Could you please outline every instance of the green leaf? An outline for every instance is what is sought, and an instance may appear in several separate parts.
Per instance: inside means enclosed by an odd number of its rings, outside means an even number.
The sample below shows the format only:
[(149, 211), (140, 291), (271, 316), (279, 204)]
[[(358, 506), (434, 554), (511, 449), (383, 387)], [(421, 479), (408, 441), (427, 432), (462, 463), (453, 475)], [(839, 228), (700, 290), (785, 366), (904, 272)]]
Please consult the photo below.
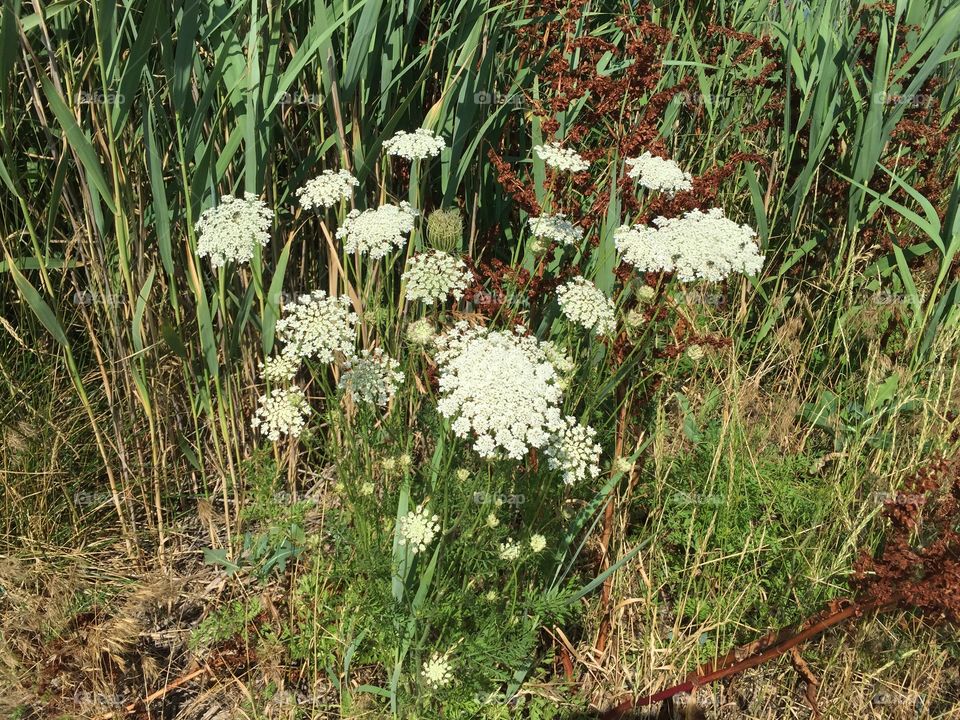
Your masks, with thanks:
[(148, 103), (144, 114), (144, 130), (143, 135), (149, 172), (150, 194), (154, 212), (154, 225), (157, 235), (158, 248), (162, 264), (167, 276), (172, 281), (174, 277), (174, 268), (171, 239), (171, 220), (166, 195), (166, 186), (163, 179), (161, 158), (155, 128), (154, 107)]
[[(160, 20), (164, 4), (159, 2), (147, 2), (141, 16), (136, 22), (137, 37), (129, 51), (119, 84), (118, 101), (114, 104), (112, 121), (115, 135), (119, 135), (129, 113), (138, 91), (142, 86), (140, 82), (160, 25)], [(132, 12), (128, 8), (127, 17)]]
[(174, 327), (167, 322), (161, 323), (161, 335), (167, 344), (176, 355), (185, 360), (189, 358), (188, 352), (182, 340)]
[(204, 560), (206, 564), (221, 566), (228, 576), (234, 575), (240, 568), (238, 564), (232, 561), (227, 558), (227, 550), (223, 549), (203, 548)]
[(6, 107), (9, 101), (10, 83), (5, 81), (10, 77), (18, 56), (18, 18), (20, 11), (20, 0), (9, 0), (4, 2), (0, 14), (0, 76), (4, 81), (0, 84), (3, 94), (3, 100)]
[(870, 412), (887, 403), (894, 398), (899, 386), (900, 378), (899, 373), (893, 372), (881, 384), (872, 387), (868, 395), (866, 406), (866, 411)]
[(688, 440), (694, 443), (699, 443), (702, 439), (702, 434), (699, 429), (696, 417), (687, 398), (683, 394), (679, 392), (675, 394), (679, 406), (683, 415), (683, 431)]
[(203, 472), (203, 468), (193, 448), (183, 435), (177, 434), (177, 441), (178, 445), (191, 466), (198, 472)]
[(262, 348), (265, 356), (269, 356), (273, 349), (276, 324), (279, 318), (280, 310), (280, 301), (283, 290), (286, 269), (290, 254), (293, 238), (291, 237), (282, 250), (274, 272), (263, 308), (263, 316), (261, 326), (261, 338)]
[(101, 197), (112, 213), (116, 214), (116, 207), (113, 201), (112, 192), (104, 174), (94, 149), (90, 141), (76, 122), (72, 113), (50, 80), (45, 77), (41, 79), (42, 88), (50, 106), (59, 123), (64, 131), (68, 144), (84, 168), (87, 178), (92, 184), (91, 190), (96, 190), (97, 195)]
[(637, 555), (641, 550), (652, 542), (653, 538), (647, 538), (642, 542), (631, 550), (626, 553), (608, 568), (601, 573), (589, 583), (584, 586), (567, 600), (567, 604), (573, 604), (594, 590), (602, 584), (615, 572), (627, 562)]
[[(37, 258), (32, 256), (13, 258), (13, 262), (16, 267), (21, 270), (37, 270), (42, 268), (48, 270), (56, 270), (81, 267), (81, 263), (76, 260), (65, 260), (64, 258), (50, 257)], [(9, 266), (7, 259), (0, 262), (0, 273), (8, 271)]]
[(132, 320), (132, 338), (135, 349), (138, 353), (143, 351), (144, 345), (144, 337), (142, 324), (142, 320), (155, 276), (156, 267), (151, 267), (147, 277), (139, 293), (135, 309)]
[(34, 314), (59, 344), (65, 348), (69, 348), (69, 343), (64, 331), (54, 312), (24, 275), (19, 271), (14, 260), (10, 255), (6, 254), (8, 268), (19, 291), (21, 296), (27, 303)]

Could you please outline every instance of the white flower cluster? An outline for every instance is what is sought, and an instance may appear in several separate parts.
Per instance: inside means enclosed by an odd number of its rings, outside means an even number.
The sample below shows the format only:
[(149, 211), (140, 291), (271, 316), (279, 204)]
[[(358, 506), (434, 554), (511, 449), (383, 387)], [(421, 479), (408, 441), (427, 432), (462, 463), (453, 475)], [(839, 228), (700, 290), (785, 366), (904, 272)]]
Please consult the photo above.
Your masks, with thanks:
[(558, 377), (557, 385), (564, 392), (569, 386), (574, 374), (575, 364), (573, 360), (566, 351), (553, 342), (548, 341), (541, 344), (548, 361), (553, 365)]
[(431, 515), (424, 505), (419, 505), (417, 509), (409, 512), (400, 519), (398, 529), (400, 534), (413, 554), (425, 551), (434, 538), (440, 532), (439, 516), (435, 514)]
[(542, 552), (547, 546), (547, 539), (541, 534), (533, 534), (530, 538), (529, 542), (531, 550), (536, 554)]
[(294, 438), (299, 437), (310, 411), (309, 405), (302, 390), (295, 387), (287, 389), (275, 389), (267, 395), (261, 396), (259, 400), (259, 406), (252, 419), (251, 424), (254, 429), (259, 431), (272, 441), (278, 440), (281, 435), (287, 435)]
[(506, 561), (516, 561), (520, 557), (522, 548), (520, 543), (509, 538), (505, 543), (500, 543), (499, 550), (499, 558)]
[(561, 384), (553, 360), (566, 365), (566, 355), (552, 343), (539, 343), (534, 337), (522, 335), (520, 326), (513, 334), (470, 325), (463, 320), (436, 340), (440, 395), (438, 409), (444, 417), (455, 418), (452, 428), (457, 436), (463, 438), (475, 437), (474, 448), (484, 458), (496, 459), (503, 455), (520, 460), (530, 448), (546, 448), (550, 469), (561, 469), (566, 483), (598, 476), (600, 446), (594, 442), (595, 432), (591, 427), (578, 425), (574, 418), (560, 416), (559, 403), (562, 398)]
[(407, 283), (406, 294), (410, 300), (420, 300), (428, 305), (443, 301), (449, 294), (459, 300), (462, 296), (464, 290), (473, 282), (473, 277), (463, 260), (448, 253), (436, 250), (414, 256), (403, 274), (403, 279)]
[(353, 354), (355, 341), (355, 326), (358, 319), (357, 315), (349, 309), (350, 302), (345, 296), (329, 297), (323, 290), (316, 290), (311, 293), (302, 295), (293, 303), (285, 308), (284, 316), (276, 324), (277, 337), (286, 344), (284, 354), (305, 358), (311, 357), (323, 362), (333, 362), (335, 353), (339, 352), (349, 357)]
[(274, 383), (282, 383), (291, 381), (298, 371), (300, 366), (300, 362), (299, 357), (292, 353), (283, 353), (270, 357), (266, 361), (260, 363), (260, 370), (263, 377), (268, 381)]
[(546, 144), (534, 146), (533, 150), (539, 158), (545, 162), (547, 166), (563, 171), (567, 171), (575, 173), (589, 170), (590, 163), (573, 150), (562, 148), (559, 143), (550, 142)]
[(564, 427), (554, 442), (546, 450), (549, 468), (562, 470), (564, 482), (570, 484), (589, 478), (596, 478), (599, 472), (600, 445), (595, 442), (596, 431), (588, 425), (580, 425), (574, 417), (566, 416), (564, 423)]
[(437, 689), (448, 684), (453, 678), (452, 668), (447, 655), (436, 652), (428, 660), (424, 662), (422, 672), (424, 680), (429, 687)]
[(556, 372), (538, 341), (534, 337), (470, 326), (465, 320), (437, 339), (440, 395), (438, 410), (444, 417), (455, 418), (452, 428), (459, 438), (475, 437), (474, 448), (484, 458), (497, 458), (500, 451), (513, 459), (521, 459), (530, 447), (541, 448), (548, 444), (553, 433), (562, 427), (559, 405), (561, 393)]
[(575, 364), (573, 360), (565, 350), (552, 341), (541, 343), (546, 357), (553, 366), (558, 374), (564, 375), (572, 373), (575, 369)]
[(321, 175), (308, 181), (305, 185), (296, 191), (296, 195), (305, 209), (318, 209), (332, 207), (342, 200), (350, 198), (352, 192), (352, 188), (359, 185), (359, 181), (345, 169), (335, 172), (331, 170), (325, 170)]
[(610, 334), (616, 329), (615, 309), (611, 300), (591, 282), (582, 277), (577, 276), (557, 289), (558, 302), (563, 313), (569, 320), (589, 330), (593, 330), (596, 335)]
[(643, 271), (657, 271), (674, 272), (683, 283), (698, 280), (720, 281), (735, 272), (754, 276), (762, 267), (764, 258), (756, 241), (756, 232), (746, 225), (738, 225), (725, 217), (722, 209), (714, 208), (705, 213), (695, 209), (678, 218), (657, 217), (654, 221), (655, 228), (638, 225), (634, 227), (622, 226), (614, 234), (616, 247), (623, 255), (623, 259)]
[(399, 370), (399, 363), (377, 347), (372, 353), (368, 350), (363, 350), (360, 356), (349, 358), (344, 361), (345, 373), (340, 377), (339, 388), (348, 390), (356, 401), (386, 406), (393, 397), (404, 376), (403, 372)]
[(383, 148), (388, 155), (401, 157), (411, 161), (437, 156), (446, 146), (445, 140), (428, 129), (420, 128), (412, 133), (401, 131), (383, 143)]
[(659, 237), (657, 229), (641, 225), (629, 226), (625, 225), (618, 228), (614, 233), (614, 240), (616, 248), (622, 255), (624, 261), (634, 266), (639, 270), (644, 272), (653, 271), (672, 271), (674, 267), (674, 257), (675, 247), (666, 242), (666, 238)]
[(625, 163), (629, 168), (628, 177), (635, 179), (643, 186), (649, 189), (670, 193), (692, 189), (692, 176), (682, 170), (673, 160), (665, 159), (652, 155), (648, 152), (644, 152), (640, 157), (627, 159)]
[(349, 254), (369, 254), (372, 260), (378, 260), (394, 249), (402, 247), (406, 241), (404, 236), (413, 230), (415, 220), (419, 213), (405, 200), (399, 206), (388, 204), (376, 208), (363, 211), (354, 210), (349, 213), (336, 234), (337, 238), (344, 241), (344, 251)]
[(582, 240), (584, 233), (583, 229), (572, 224), (562, 212), (552, 215), (545, 215), (538, 217), (532, 217), (527, 220), (531, 234), (536, 238), (544, 238), (565, 245), (573, 245)]
[(246, 263), (252, 259), (256, 245), (265, 246), (269, 241), (269, 229), (274, 214), (266, 204), (251, 193), (246, 193), (243, 199), (228, 195), (222, 197), (219, 204), (204, 211), (195, 226), (198, 235), (197, 253), (202, 257), (210, 256), (212, 266), (216, 268), (229, 262)]

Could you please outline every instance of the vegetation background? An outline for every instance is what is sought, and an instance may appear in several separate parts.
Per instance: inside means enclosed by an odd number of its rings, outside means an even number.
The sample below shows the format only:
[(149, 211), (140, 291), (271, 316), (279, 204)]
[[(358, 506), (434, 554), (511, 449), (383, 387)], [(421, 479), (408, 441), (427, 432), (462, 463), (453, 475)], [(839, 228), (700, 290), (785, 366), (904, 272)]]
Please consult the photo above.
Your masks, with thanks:
[[(4, 400), (0, 419), (0, 712), (12, 717), (162, 717), (575, 717), (678, 681), (698, 664), (848, 597), (855, 558), (883, 545), (882, 507), (924, 463), (957, 450), (958, 122), (960, 3), (924, 0), (869, 4), (844, 0), (651, 3), (435, 1), (105, 2), (4, 0), (0, 17), (0, 370)], [(463, 245), (483, 288), (469, 309), (499, 320), (520, 314), (565, 343), (581, 363), (574, 404), (588, 407), (604, 443), (604, 482), (569, 498), (551, 490), (533, 503), (544, 475), (471, 461), (430, 413), (427, 357), (404, 351), (405, 393), (386, 419), (326, 403), (304, 442), (264, 447), (250, 429), (261, 359), (270, 352), (283, 300), (316, 287), (339, 291), (327, 221), (299, 211), (292, 193), (323, 168), (354, 172), (361, 205), (406, 198), (426, 213), (455, 206), (466, 217)], [(826, 717), (958, 717), (958, 642), (928, 616), (905, 611), (865, 619), (802, 648)], [(762, 276), (703, 288), (626, 276), (611, 249), (616, 226), (708, 203), (757, 229), (768, 258)], [(538, 306), (537, 260), (523, 231), (526, 216), (549, 204), (582, 221), (592, 245), (571, 263), (615, 298), (621, 315), (640, 308), (644, 329), (603, 350), (566, 335), (553, 309)], [(213, 272), (196, 257), (195, 220), (221, 194), (247, 191), (278, 209), (272, 241), (247, 269)], [(413, 494), (428, 494), (467, 527), (479, 526), (500, 496), (503, 526), (481, 543), (468, 534), (444, 539), (445, 568), (416, 567), (399, 588), (390, 581), (394, 520)], [(708, 717), (808, 717), (810, 676), (782, 660), (696, 694)], [(694, 192), (643, 204), (625, 194), (614, 168), (647, 148), (668, 156), (695, 175)], [(489, 549), (519, 528), (544, 527), (558, 543), (570, 518), (578, 532), (547, 565), (500, 577)], [(399, 352), (411, 310), (398, 301), (400, 264), (366, 279), (364, 325)], [(380, 155), (385, 138), (423, 125), (445, 137), (450, 148), (430, 167), (400, 168)], [(600, 168), (581, 182), (557, 183), (530, 149), (556, 134)], [(431, 652), (455, 648), (463, 670), (456, 693), (440, 697), (424, 689), (415, 671)], [(314, 396), (336, 394), (326, 369), (310, 368)], [(643, 308), (634, 292), (643, 280), (658, 289), (655, 304)], [(634, 463), (625, 474), (610, 471), (621, 456)]]

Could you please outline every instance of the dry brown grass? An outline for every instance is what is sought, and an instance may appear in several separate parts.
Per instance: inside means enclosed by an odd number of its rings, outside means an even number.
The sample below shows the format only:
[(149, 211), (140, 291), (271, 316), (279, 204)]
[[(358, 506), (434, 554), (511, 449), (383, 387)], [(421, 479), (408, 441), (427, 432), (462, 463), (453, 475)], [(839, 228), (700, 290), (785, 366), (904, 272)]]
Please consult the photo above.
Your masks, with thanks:
[(47, 556), (0, 556), (0, 576), (5, 593), (0, 598), (0, 684), (3, 688), (4, 717), (12, 717), (14, 707), (31, 706), (38, 717), (95, 717), (146, 695), (178, 675), (190, 662), (187, 647), (190, 629), (201, 615), (204, 605), (216, 597), (207, 588), (215, 573), (199, 565), (186, 572), (130, 567), (116, 547), (106, 547), (97, 553), (46, 547)]

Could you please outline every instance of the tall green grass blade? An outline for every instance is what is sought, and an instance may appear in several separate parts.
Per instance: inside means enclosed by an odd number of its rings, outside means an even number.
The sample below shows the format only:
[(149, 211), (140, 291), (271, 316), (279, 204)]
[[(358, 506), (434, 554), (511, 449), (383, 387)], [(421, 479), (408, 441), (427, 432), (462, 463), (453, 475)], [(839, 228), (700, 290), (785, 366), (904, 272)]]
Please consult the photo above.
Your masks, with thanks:
[(41, 84), (45, 96), (64, 133), (69, 146), (77, 156), (92, 184), (91, 188), (96, 190), (96, 194), (103, 200), (112, 213), (116, 213), (117, 209), (114, 203), (112, 191), (107, 181), (95, 151), (89, 140), (76, 122), (72, 114), (49, 79), (43, 78)]

